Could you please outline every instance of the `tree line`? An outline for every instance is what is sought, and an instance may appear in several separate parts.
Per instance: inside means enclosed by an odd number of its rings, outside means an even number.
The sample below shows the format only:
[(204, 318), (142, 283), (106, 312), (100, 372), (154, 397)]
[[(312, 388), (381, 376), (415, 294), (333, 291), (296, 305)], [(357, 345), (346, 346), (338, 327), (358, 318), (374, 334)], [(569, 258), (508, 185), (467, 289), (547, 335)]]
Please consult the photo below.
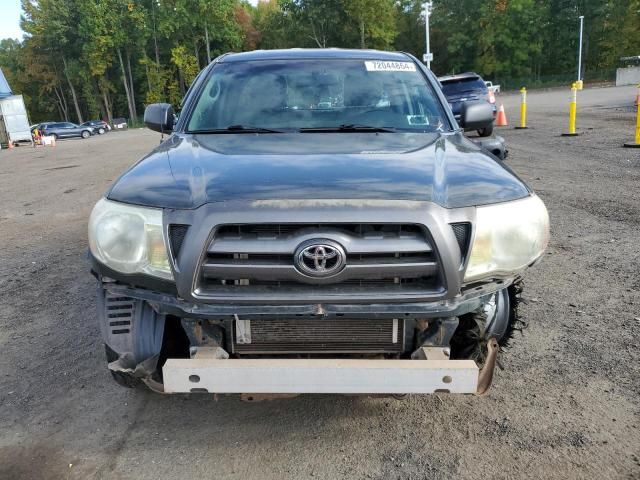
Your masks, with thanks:
[[(123, 116), (136, 123), (145, 104), (166, 101), (178, 106), (189, 85), (201, 69), (219, 55), (231, 51), (300, 47), (370, 48), (407, 51), (421, 59), (425, 49), (425, 29), (422, 0), (261, 0), (255, 7), (245, 0), (22, 0), (23, 17), (20, 24), (26, 35), (22, 41), (7, 39), (0, 41), (0, 65), (14, 91), (24, 95), (33, 122), (60, 119), (75, 121)], [(473, 70), (494, 81), (523, 77), (534, 80), (548, 76), (575, 73), (579, 15), (585, 15), (583, 60), (587, 72), (610, 70), (618, 66), (620, 56), (640, 55), (640, 0), (434, 0), (430, 25), (433, 72), (443, 74)]]

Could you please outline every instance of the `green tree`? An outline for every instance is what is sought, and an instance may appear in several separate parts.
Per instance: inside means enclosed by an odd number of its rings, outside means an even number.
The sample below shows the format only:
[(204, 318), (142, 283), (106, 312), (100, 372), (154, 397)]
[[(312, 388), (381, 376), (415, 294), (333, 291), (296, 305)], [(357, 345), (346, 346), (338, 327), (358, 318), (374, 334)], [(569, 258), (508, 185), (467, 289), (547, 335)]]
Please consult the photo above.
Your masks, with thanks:
[(21, 24), (22, 29), (31, 36), (32, 46), (45, 54), (46, 61), (51, 64), (54, 71), (62, 70), (72, 97), (78, 123), (83, 121), (78, 95), (75, 84), (79, 81), (80, 68), (75, 59), (80, 55), (79, 49), (80, 41), (76, 27), (79, 23), (79, 11), (74, 0), (40, 0), (36, 3), (28, 0), (21, 0), (24, 13)]
[(367, 43), (371, 48), (386, 49), (391, 47), (394, 39), (397, 34), (394, 4), (393, 0), (343, 0), (344, 9), (352, 22), (357, 24), (360, 40), (359, 45), (362, 49), (367, 48)]
[(171, 56), (172, 63), (175, 64), (187, 85), (193, 81), (197, 75), (199, 70), (198, 61), (196, 57), (188, 52), (185, 46), (180, 45), (172, 49)]
[(259, 32), (260, 38), (258, 46), (263, 49), (288, 48), (295, 46), (305, 46), (309, 42), (305, 32), (306, 28), (300, 23), (290, 8), (283, 9), (278, 0), (266, 0), (258, 3), (253, 13), (253, 23)]
[(639, 55), (640, 51), (640, 0), (622, 0), (614, 2), (608, 2), (604, 8), (602, 27), (602, 35), (598, 45), (597, 65), (602, 68), (611, 68), (617, 65), (620, 57)]
[(534, 0), (497, 0), (486, 4), (480, 9), (481, 14), (478, 22), (484, 33), (478, 37), (478, 47), (475, 65), (476, 69), (491, 77), (520, 76), (529, 75), (534, 72), (537, 60), (543, 49), (543, 40), (540, 19), (540, 12)]
[(291, 16), (294, 23), (299, 23), (301, 29), (297, 37), (302, 46), (310, 46), (322, 48), (332, 47), (349, 46), (348, 42), (344, 41), (349, 32), (344, 30), (349, 21), (348, 17), (343, 7), (342, 0), (282, 0), (281, 7), (285, 15)]

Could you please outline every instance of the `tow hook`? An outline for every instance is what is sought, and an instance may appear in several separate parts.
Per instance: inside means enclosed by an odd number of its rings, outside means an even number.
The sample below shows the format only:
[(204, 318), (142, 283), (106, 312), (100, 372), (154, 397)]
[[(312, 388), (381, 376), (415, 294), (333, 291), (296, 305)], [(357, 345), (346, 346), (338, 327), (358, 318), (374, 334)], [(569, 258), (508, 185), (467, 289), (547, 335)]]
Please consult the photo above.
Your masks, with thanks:
[(479, 373), (477, 389), (476, 395), (481, 396), (485, 395), (491, 387), (494, 371), (496, 365), (498, 352), (499, 352), (499, 346), (497, 340), (493, 337), (488, 340), (487, 345), (488, 352), (484, 366)]

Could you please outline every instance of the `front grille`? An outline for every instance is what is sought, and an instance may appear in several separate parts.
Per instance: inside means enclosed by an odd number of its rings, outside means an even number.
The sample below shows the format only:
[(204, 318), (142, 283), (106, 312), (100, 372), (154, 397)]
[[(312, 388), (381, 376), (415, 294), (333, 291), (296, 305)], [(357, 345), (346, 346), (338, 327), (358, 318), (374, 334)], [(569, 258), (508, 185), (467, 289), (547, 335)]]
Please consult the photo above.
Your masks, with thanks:
[[(373, 293), (390, 294), (404, 294), (408, 292), (428, 292), (441, 293), (443, 285), (437, 257), (428, 233), (424, 227), (414, 224), (336, 224), (258, 224), (226, 225), (218, 227), (206, 251), (197, 276), (195, 293), (201, 297), (212, 296), (266, 296), (285, 293), (288, 298), (311, 299), (328, 295), (333, 296)], [(295, 253), (301, 245), (316, 240), (335, 242), (346, 252), (346, 264), (340, 272), (328, 278), (312, 277), (301, 272), (295, 265)]]
[(416, 234), (421, 233), (421, 226), (414, 224), (363, 224), (359, 223), (353, 224), (343, 223), (337, 224), (311, 223), (289, 223), (285, 224), (239, 224), (223, 225), (218, 228), (216, 233), (217, 237), (238, 238), (252, 237), (263, 238), (274, 238), (296, 234), (302, 230), (309, 230), (333, 227), (343, 232), (347, 232), (357, 236), (367, 237), (384, 235), (389, 236)]
[(234, 321), (233, 336), (233, 352), (239, 354), (286, 354), (327, 353), (401, 353), (404, 349), (404, 323), (402, 319), (393, 319), (297, 318), (292, 320), (283, 319), (240, 320)]

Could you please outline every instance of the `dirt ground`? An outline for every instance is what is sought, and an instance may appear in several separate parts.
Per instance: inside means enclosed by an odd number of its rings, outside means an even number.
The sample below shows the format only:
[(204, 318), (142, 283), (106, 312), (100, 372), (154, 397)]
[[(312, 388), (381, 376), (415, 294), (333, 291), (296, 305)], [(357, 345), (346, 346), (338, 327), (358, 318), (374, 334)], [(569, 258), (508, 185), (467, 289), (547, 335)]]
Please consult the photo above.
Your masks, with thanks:
[[(500, 129), (511, 151), (507, 162), (540, 194), (550, 210), (553, 238), (545, 261), (527, 274), (523, 317), (529, 325), (504, 356), (490, 396), (410, 396), (404, 401), (317, 395), (248, 405), (236, 397), (170, 396), (120, 388), (108, 374), (95, 317), (93, 278), (88, 274), (86, 225), (91, 206), (125, 167), (159, 142), (159, 135), (143, 130), (116, 132), (86, 140), (61, 141), (56, 148), (20, 148), (0, 153), (0, 479), (145, 479), (208, 478), (254, 479), (347, 478), (401, 479), (492, 478), (640, 478), (640, 150), (622, 149), (621, 144), (632, 139), (634, 118), (631, 107), (635, 93), (634, 87), (589, 89), (579, 93), (579, 137), (563, 138), (558, 135), (566, 128), (569, 90), (529, 93), (529, 130)], [(512, 125), (517, 119), (518, 95), (502, 95)]]

